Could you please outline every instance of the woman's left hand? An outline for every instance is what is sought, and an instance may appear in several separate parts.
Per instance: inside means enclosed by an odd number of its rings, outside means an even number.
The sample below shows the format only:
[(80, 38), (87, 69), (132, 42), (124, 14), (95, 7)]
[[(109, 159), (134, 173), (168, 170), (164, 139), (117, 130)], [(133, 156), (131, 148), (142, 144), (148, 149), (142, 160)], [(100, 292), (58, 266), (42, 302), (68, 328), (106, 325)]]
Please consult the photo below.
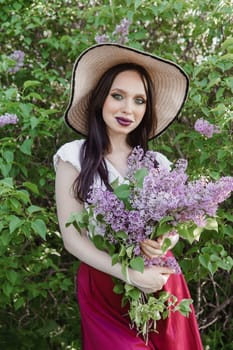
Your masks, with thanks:
[[(161, 256), (165, 254), (168, 250), (171, 250), (177, 243), (179, 239), (179, 237), (178, 233), (168, 233), (161, 236), (159, 237), (155, 240), (147, 239), (141, 242), (140, 245), (142, 253), (148, 258), (151, 259), (155, 257)], [(165, 252), (162, 248), (164, 241), (167, 237), (169, 239), (171, 243), (170, 243)]]

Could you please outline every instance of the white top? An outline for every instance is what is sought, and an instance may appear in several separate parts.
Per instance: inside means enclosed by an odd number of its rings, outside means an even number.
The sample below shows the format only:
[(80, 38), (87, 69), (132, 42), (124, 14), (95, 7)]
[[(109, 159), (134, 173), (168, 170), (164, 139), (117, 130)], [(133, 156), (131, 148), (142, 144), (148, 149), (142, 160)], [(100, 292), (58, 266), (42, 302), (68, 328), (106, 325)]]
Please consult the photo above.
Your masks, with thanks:
[[(56, 153), (53, 158), (54, 164), (55, 171), (56, 170), (58, 163), (59, 159), (62, 159), (63, 161), (71, 163), (80, 173), (81, 167), (80, 162), (79, 157), (80, 159), (80, 150), (85, 140), (83, 139), (81, 140), (75, 140), (65, 144), (58, 149), (57, 153)], [(123, 177), (107, 159), (105, 159), (109, 174), (109, 181), (110, 183), (117, 179), (117, 177), (120, 183), (124, 182), (124, 178)], [(158, 152), (154, 152), (156, 153), (156, 159), (159, 164), (159, 167), (163, 168), (170, 169), (171, 163), (164, 155)], [(101, 185), (100, 180), (101, 179), (97, 178), (95, 180), (95, 186), (100, 185)]]

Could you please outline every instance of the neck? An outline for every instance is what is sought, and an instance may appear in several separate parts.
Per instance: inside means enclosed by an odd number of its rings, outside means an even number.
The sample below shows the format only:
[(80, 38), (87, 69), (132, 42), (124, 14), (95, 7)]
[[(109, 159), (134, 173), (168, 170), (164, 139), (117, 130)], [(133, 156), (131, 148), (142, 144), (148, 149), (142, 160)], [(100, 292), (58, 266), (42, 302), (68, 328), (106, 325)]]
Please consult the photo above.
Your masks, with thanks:
[(119, 153), (124, 153), (128, 155), (131, 151), (132, 149), (128, 144), (126, 141), (126, 136), (124, 135), (114, 135), (114, 137), (110, 136), (110, 149), (108, 153), (110, 154), (114, 153), (121, 154)]

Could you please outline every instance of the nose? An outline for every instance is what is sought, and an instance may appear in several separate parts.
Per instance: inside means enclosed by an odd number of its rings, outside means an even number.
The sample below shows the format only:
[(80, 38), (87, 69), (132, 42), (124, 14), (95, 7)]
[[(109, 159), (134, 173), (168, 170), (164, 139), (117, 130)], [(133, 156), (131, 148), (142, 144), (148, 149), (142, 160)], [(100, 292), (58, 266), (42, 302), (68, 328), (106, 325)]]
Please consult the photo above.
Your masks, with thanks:
[(132, 99), (127, 98), (123, 100), (122, 112), (126, 114), (132, 114), (133, 110), (133, 103)]

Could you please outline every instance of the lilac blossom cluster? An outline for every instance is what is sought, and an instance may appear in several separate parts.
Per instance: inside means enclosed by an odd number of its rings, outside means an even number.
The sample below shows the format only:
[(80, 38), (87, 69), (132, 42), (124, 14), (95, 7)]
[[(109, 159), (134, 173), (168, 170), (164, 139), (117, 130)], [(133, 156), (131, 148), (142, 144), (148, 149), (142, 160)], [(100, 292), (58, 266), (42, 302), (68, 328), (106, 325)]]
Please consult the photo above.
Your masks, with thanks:
[(128, 19), (124, 18), (123, 18), (118, 26), (117, 24), (112, 34), (112, 35), (118, 39), (111, 40), (109, 36), (106, 34), (98, 35), (98, 33), (95, 37), (95, 41), (98, 43), (96, 44), (102, 44), (107, 43), (112, 41), (120, 44), (124, 44), (128, 42), (129, 27), (131, 23)]
[(10, 59), (15, 61), (15, 66), (8, 69), (10, 70), (7, 70), (11, 73), (15, 73), (17, 72), (23, 67), (24, 63), (24, 59), (25, 53), (23, 51), (19, 50), (15, 50), (13, 53), (8, 56)]
[(4, 113), (6, 114), (1, 115), (0, 118), (0, 127), (2, 127), (9, 124), (17, 124), (18, 120), (18, 118), (16, 114)]
[(146, 260), (145, 263), (146, 266), (157, 266), (171, 268), (176, 274), (180, 274), (181, 273), (181, 269), (177, 261), (174, 257), (170, 256), (162, 256), (160, 257), (155, 257), (149, 260)]
[(215, 125), (210, 123), (206, 120), (202, 118), (198, 119), (197, 119), (194, 125), (194, 129), (198, 132), (204, 136), (208, 137), (206, 138), (210, 138), (216, 133), (220, 133), (220, 131), (219, 127)]
[(96, 218), (103, 218), (103, 223), (101, 219), (102, 224), (105, 223), (106, 226), (102, 225), (102, 231), (105, 230), (105, 233), (108, 232), (108, 224), (113, 231), (122, 231), (126, 230), (126, 225), (127, 213), (125, 210), (124, 203), (118, 199), (114, 193), (101, 188), (97, 188), (90, 191), (88, 199), (88, 203), (94, 206), (94, 213)]
[(113, 35), (117, 35), (118, 37), (118, 43), (122, 44), (126, 44), (124, 43), (128, 42), (129, 27), (131, 23), (128, 19), (125, 18), (121, 20), (120, 24), (115, 27), (115, 32), (114, 30)]
[(95, 36), (95, 40), (97, 44), (101, 44), (108, 43), (110, 40), (109, 36), (105, 34), (99, 35), (98, 34)]
[(128, 177), (130, 181), (134, 181), (134, 176), (136, 172), (140, 169), (144, 168), (148, 170), (156, 168), (158, 168), (158, 163), (156, 159), (156, 153), (152, 151), (148, 150), (150, 151), (144, 152), (144, 151), (141, 147), (137, 146), (132, 151), (129, 157), (128, 158), (128, 168), (129, 170), (127, 176)]
[(188, 165), (186, 160), (180, 158), (176, 163), (172, 171), (164, 168), (150, 169), (148, 174), (144, 179), (143, 187), (133, 192), (130, 200), (132, 207), (138, 211), (147, 223), (151, 222), (155, 223), (167, 216), (172, 216), (174, 219), (173, 224), (190, 221), (194, 222), (198, 226), (205, 227), (205, 216), (215, 216), (219, 204), (229, 197), (233, 189), (233, 177), (223, 177), (214, 182), (203, 178), (193, 181), (188, 181), (188, 177), (186, 170)]
[[(115, 246), (119, 246), (119, 250), (120, 252), (122, 241), (125, 248), (129, 247), (133, 245), (134, 247), (133, 251), (135, 256), (141, 255), (140, 242), (146, 239), (148, 234), (151, 230), (145, 231), (146, 223), (140, 212), (135, 210), (127, 210), (122, 201), (118, 199), (114, 193), (102, 188), (96, 188), (89, 192), (88, 203), (92, 206), (94, 213), (94, 217), (97, 221), (97, 232), (103, 236), (104, 236), (107, 241), (114, 244)], [(143, 256), (145, 266), (150, 266), (152, 265), (169, 267), (177, 273), (180, 273), (179, 265), (174, 257), (168, 257), (149, 259)], [(117, 233), (122, 230), (126, 235), (126, 238), (118, 238)]]
[(127, 239), (125, 240), (129, 245), (131, 244), (138, 243), (142, 240), (146, 238), (144, 227), (145, 227), (145, 221), (141, 217), (139, 211), (130, 210), (132, 211), (126, 210), (124, 203), (120, 200), (117, 197), (113, 192), (106, 190), (102, 188), (96, 188), (89, 192), (88, 203), (93, 206), (94, 214), (98, 221), (102, 223), (101, 229), (105, 232), (101, 232), (108, 236), (111, 241), (114, 241), (114, 232), (124, 231), (127, 235)]
[[(183, 159), (178, 160), (171, 171), (164, 168), (159, 168), (156, 159), (156, 153), (151, 151), (144, 152), (140, 147), (135, 147), (128, 160), (129, 172), (127, 179), (129, 183), (130, 193), (128, 200), (130, 205), (130, 209), (119, 199), (115, 193), (102, 188), (94, 188), (90, 191), (88, 201), (91, 206), (98, 225), (99, 223), (103, 231), (102, 233), (108, 241), (120, 246), (123, 242), (126, 248), (133, 245), (134, 256), (141, 255), (140, 242), (148, 238), (153, 232), (157, 224), (165, 217), (172, 217), (171, 223), (177, 230), (177, 225), (181, 223), (193, 222), (198, 226), (205, 226), (205, 220), (206, 216), (215, 216), (219, 203), (223, 202), (233, 191), (233, 177), (223, 177), (216, 181), (208, 181), (204, 178), (194, 181), (188, 181), (188, 176), (186, 173), (188, 162)], [(169, 267), (180, 273), (179, 265), (173, 257), (164, 256), (150, 260), (144, 257), (145, 265), (156, 265)], [(137, 182), (132, 180), (135, 173), (142, 167), (147, 169), (147, 175), (145, 175), (142, 187), (137, 187)], [(126, 234), (118, 240), (117, 232), (122, 231)], [(171, 234), (175, 229), (171, 229)]]

